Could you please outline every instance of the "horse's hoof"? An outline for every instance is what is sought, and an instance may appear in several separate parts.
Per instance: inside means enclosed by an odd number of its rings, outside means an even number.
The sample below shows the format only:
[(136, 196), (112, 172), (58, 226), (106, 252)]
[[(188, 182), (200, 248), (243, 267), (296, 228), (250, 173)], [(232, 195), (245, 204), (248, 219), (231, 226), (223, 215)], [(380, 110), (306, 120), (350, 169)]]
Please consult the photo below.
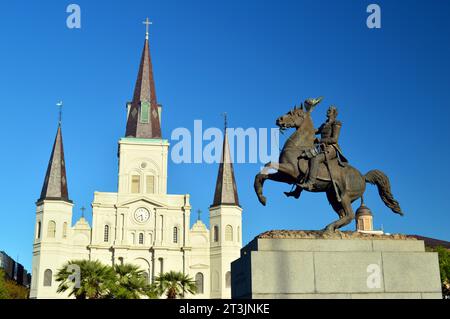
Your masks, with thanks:
[(323, 229), (323, 235), (333, 235), (335, 233), (335, 229), (334, 231), (333, 227), (328, 227), (330, 226), (326, 227), (327, 228)]
[(267, 201), (265, 196), (260, 196), (259, 199), (260, 203), (264, 206), (266, 206), (266, 203)]

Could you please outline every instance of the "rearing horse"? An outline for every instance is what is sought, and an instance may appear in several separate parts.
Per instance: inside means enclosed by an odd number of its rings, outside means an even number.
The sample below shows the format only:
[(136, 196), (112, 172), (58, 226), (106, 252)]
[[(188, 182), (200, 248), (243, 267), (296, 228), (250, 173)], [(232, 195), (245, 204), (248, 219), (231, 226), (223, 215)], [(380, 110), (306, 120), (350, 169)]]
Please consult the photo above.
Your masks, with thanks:
[[(367, 183), (376, 185), (380, 196), (384, 203), (396, 214), (403, 215), (400, 205), (394, 198), (391, 192), (389, 178), (382, 172), (378, 170), (372, 170), (363, 176), (357, 169), (346, 163), (342, 167), (335, 158), (329, 162), (327, 168), (325, 163), (321, 164), (317, 180), (311, 192), (325, 192), (329, 201), (335, 212), (339, 215), (339, 219), (326, 226), (325, 231), (332, 232), (350, 223), (354, 218), (354, 213), (350, 204), (356, 200), (363, 197)], [(263, 194), (263, 186), (266, 179), (289, 184), (297, 184), (306, 177), (308, 170), (308, 159), (302, 157), (303, 151), (314, 148), (315, 132), (311, 116), (314, 106), (304, 110), (303, 105), (299, 108), (296, 107), (276, 120), (276, 125), (282, 130), (295, 127), (295, 131), (286, 141), (279, 158), (279, 163), (267, 163), (264, 170), (255, 176), (254, 187), (259, 200), (262, 204), (266, 206), (266, 198)], [(337, 187), (338, 196), (333, 186), (329, 171), (333, 173), (333, 179)], [(303, 189), (299, 188), (295, 197), (298, 198)], [(275, 169), (276, 173), (268, 173), (268, 169)]]

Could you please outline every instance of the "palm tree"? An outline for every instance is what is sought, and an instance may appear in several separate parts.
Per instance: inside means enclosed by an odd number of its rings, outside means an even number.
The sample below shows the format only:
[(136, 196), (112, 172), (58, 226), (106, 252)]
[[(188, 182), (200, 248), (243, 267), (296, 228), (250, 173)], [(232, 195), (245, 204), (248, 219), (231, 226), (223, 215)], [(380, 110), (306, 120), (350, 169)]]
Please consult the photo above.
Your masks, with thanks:
[[(71, 260), (64, 265), (56, 274), (56, 281), (60, 283), (57, 289), (58, 293), (69, 291), (69, 296), (75, 296), (76, 299), (99, 299), (104, 298), (109, 295), (109, 292), (111, 285), (115, 278), (112, 267), (107, 266), (98, 261), (82, 260)], [(79, 268), (80, 272), (79, 277), (80, 281), (78, 286), (76, 280), (72, 279), (72, 275), (78, 276), (74, 272), (69, 269)]]
[(189, 276), (179, 272), (169, 271), (171, 272), (164, 273), (155, 278), (155, 288), (159, 295), (161, 296), (165, 294), (168, 299), (175, 299), (178, 297), (184, 297), (185, 293), (195, 294), (196, 290), (196, 284), (194, 280)]
[(156, 297), (152, 288), (148, 283), (148, 278), (143, 270), (140, 270), (138, 266), (131, 264), (116, 265), (113, 266), (116, 278), (115, 279), (110, 287), (110, 298), (125, 299), (139, 299), (144, 296), (152, 298)]

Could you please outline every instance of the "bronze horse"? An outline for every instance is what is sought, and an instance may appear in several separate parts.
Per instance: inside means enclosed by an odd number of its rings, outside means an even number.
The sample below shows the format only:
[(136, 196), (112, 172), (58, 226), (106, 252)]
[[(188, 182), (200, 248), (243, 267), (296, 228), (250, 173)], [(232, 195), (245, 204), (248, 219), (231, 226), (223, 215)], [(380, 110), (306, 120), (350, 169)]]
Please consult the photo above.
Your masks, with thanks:
[[(382, 172), (378, 170), (372, 170), (363, 175), (355, 168), (347, 163), (341, 164), (335, 159), (329, 162), (327, 167), (325, 163), (321, 164), (317, 180), (311, 192), (325, 192), (329, 201), (335, 212), (339, 215), (339, 219), (326, 226), (325, 232), (333, 232), (349, 223), (355, 218), (351, 205), (357, 199), (363, 200), (363, 196), (367, 183), (376, 185), (380, 196), (384, 203), (396, 214), (403, 215), (400, 205), (394, 198), (391, 192), (389, 178)], [(303, 152), (314, 147), (315, 131), (311, 115), (314, 107), (303, 108), (303, 103), (300, 108), (296, 107), (276, 120), (276, 125), (282, 130), (295, 127), (295, 131), (286, 141), (279, 158), (279, 163), (267, 163), (264, 170), (255, 176), (254, 187), (260, 203), (266, 206), (266, 198), (263, 194), (263, 184), (268, 179), (274, 181), (297, 185), (308, 175), (308, 159), (302, 157)], [(295, 197), (299, 198), (302, 188), (298, 187)], [(268, 173), (269, 169), (275, 169), (276, 173)], [(337, 186), (333, 186), (332, 179)], [(330, 177), (330, 170), (333, 178)]]

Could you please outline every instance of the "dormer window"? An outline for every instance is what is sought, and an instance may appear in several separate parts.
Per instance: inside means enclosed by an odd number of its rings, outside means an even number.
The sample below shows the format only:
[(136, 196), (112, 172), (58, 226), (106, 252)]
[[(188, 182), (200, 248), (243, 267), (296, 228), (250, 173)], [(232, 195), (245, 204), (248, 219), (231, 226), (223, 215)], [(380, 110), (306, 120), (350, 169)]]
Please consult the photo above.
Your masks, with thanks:
[(150, 103), (146, 101), (142, 101), (144, 102), (141, 102), (141, 107), (140, 122), (144, 124), (149, 123), (149, 119)]

